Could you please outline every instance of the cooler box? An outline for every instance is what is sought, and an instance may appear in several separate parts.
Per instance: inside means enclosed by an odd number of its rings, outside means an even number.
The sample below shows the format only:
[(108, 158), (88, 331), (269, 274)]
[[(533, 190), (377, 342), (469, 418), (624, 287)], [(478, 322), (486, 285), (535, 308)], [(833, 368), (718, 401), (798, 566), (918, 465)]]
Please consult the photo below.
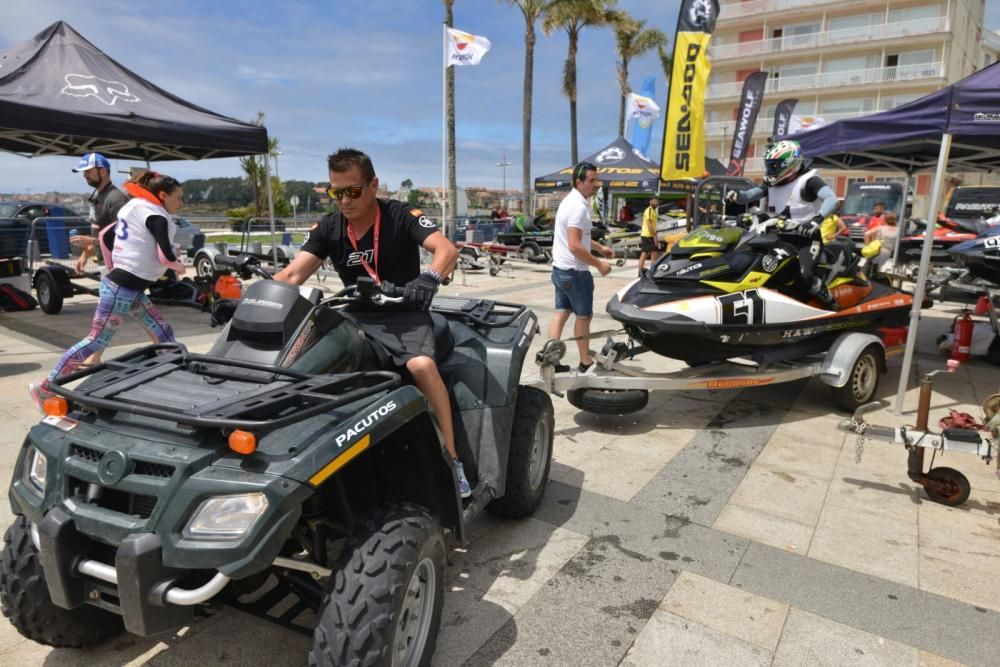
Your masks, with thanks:
[(69, 251), (68, 234), (63, 220), (53, 220), (45, 220), (46, 235), (48, 242), (51, 257), (55, 259), (69, 259)]

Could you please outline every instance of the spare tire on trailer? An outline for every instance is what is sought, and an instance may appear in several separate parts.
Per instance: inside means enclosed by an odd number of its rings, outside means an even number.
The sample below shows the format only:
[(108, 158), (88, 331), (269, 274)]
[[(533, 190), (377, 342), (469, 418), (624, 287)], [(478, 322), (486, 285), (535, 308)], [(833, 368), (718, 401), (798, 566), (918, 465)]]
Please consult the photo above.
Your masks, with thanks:
[(572, 405), (584, 411), (596, 414), (626, 414), (641, 410), (648, 404), (649, 394), (648, 390), (631, 389), (625, 390), (590, 388), (568, 390), (567, 397)]

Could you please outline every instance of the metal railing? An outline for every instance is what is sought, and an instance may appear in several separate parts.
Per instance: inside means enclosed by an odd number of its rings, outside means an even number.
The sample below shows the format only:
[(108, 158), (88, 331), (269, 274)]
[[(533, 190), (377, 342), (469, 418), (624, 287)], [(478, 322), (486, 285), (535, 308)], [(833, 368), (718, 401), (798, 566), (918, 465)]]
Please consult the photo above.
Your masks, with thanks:
[[(893, 67), (872, 68), (848, 71), (819, 73), (811, 75), (772, 78), (767, 81), (764, 93), (788, 92), (788, 91), (885, 84), (926, 79), (943, 78), (945, 74), (945, 62), (937, 62)], [(744, 82), (730, 82), (710, 85), (707, 90), (707, 97), (712, 98), (737, 97), (741, 92)]]
[[(706, 136), (714, 137), (725, 136), (732, 136), (736, 126), (735, 120), (706, 122), (705, 127)], [(811, 114), (803, 114), (801, 115), (821, 116), (825, 121), (830, 122), (845, 118), (852, 118), (876, 112), (874, 110), (867, 111)], [(773, 127), (774, 117), (759, 117), (755, 124), (754, 135), (769, 136)]]
[(821, 31), (802, 35), (793, 35), (761, 40), (710, 46), (709, 55), (714, 60), (760, 56), (793, 51), (843, 45), (873, 41), (881, 43), (890, 40), (922, 35), (947, 32), (951, 26), (947, 16), (879, 24), (847, 29)]
[(755, 0), (744, 2), (737, 0), (731, 0), (721, 5), (719, 19), (721, 21), (768, 13), (800, 8), (809, 8), (824, 4), (842, 4), (842, 0)]

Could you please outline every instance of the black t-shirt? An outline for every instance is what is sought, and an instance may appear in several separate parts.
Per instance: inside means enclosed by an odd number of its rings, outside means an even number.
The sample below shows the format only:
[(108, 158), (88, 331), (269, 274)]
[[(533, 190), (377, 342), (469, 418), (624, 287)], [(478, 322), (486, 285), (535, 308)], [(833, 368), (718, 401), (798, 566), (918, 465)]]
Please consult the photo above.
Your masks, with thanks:
[(374, 260), (374, 225), (357, 241), (358, 251), (353, 248), (346, 231), (346, 218), (339, 212), (326, 215), (309, 233), (301, 249), (323, 259), (330, 258), (344, 286), (355, 284), (358, 277), (368, 277), (367, 273), (361, 262), (361, 254), (372, 269), (377, 270), (380, 280), (402, 286), (420, 274), (420, 247), (429, 236), (438, 230), (436, 224), (425, 216), (420, 210), (398, 201), (378, 199), (377, 203), (381, 214), (379, 248), (377, 264)]

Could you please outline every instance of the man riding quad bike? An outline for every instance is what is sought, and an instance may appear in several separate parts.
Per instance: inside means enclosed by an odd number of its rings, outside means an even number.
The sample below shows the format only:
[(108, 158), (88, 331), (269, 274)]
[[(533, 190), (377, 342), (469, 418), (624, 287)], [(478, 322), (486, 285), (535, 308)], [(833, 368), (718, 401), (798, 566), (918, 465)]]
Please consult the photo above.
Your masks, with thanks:
[[(552, 452), (553, 410), (546, 393), (519, 385), (520, 372), (538, 321), (524, 306), (474, 299), (436, 298), (432, 310), (440, 371), (451, 391), (456, 442), (475, 490), (463, 503), (437, 417), (417, 387), (401, 383), (399, 374), (367, 366), (364, 334), (345, 306), (362, 302), (374, 308), (401, 299), (399, 287), (360, 278), (357, 285), (325, 300), (318, 290), (270, 280), (254, 280), (208, 354), (194, 354), (178, 343), (149, 346), (57, 380), (44, 407), (48, 416), (26, 435), (8, 492), (16, 519), (7, 530), (0, 568), (2, 610), (22, 636), (50, 646), (87, 647), (125, 631), (148, 637), (190, 624), (196, 608), (217, 599), (238, 600), (275, 579), (317, 613), (310, 656), (311, 664), (430, 664), (440, 620), (446, 557), (443, 527), (464, 543), (469, 522), (484, 508), (500, 516), (519, 517), (533, 513), (544, 493)], [(253, 258), (241, 259), (241, 277), (260, 272)]]

